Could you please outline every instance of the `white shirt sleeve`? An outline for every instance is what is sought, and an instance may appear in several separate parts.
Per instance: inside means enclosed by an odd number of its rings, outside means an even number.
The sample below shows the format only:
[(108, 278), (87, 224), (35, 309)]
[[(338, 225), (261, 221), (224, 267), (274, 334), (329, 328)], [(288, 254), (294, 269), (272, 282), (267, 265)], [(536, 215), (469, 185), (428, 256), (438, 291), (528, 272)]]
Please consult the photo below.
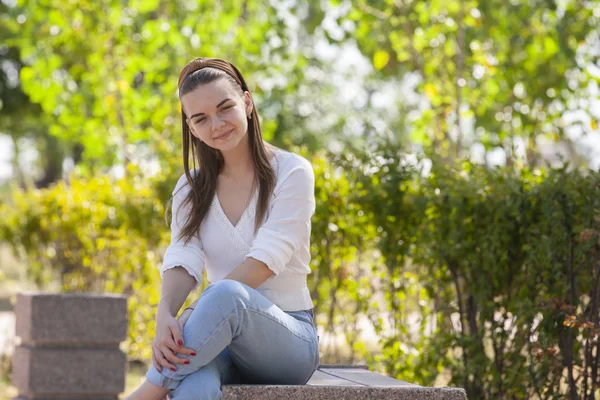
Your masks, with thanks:
[(172, 194), (173, 195), (171, 225), (171, 239), (170, 244), (167, 248), (163, 259), (163, 263), (160, 269), (160, 275), (162, 279), (166, 270), (179, 266), (183, 267), (189, 274), (195, 278), (196, 283), (192, 290), (196, 289), (201, 281), (202, 277), (202, 271), (205, 265), (205, 256), (201, 242), (198, 236), (194, 236), (188, 243), (184, 245), (184, 239), (177, 239), (189, 215), (191, 207), (189, 206), (183, 207), (183, 201), (190, 190), (185, 174), (179, 180)]
[(272, 199), (269, 216), (258, 231), (250, 251), (246, 257), (251, 257), (263, 262), (278, 276), (283, 270), (293, 255), (310, 234), (311, 224), (311, 218), (315, 211), (314, 182), (314, 172), (309, 162), (302, 157), (298, 157), (303, 161), (296, 164), (283, 178)]

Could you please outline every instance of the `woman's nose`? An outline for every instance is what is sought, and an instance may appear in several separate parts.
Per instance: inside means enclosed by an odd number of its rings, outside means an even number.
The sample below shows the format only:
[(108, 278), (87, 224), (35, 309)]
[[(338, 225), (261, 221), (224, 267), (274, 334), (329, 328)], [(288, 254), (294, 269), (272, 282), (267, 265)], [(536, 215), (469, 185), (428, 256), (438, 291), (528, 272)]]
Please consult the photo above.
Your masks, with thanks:
[(219, 127), (223, 125), (223, 120), (221, 119), (217, 116), (214, 116), (212, 120), (212, 127), (213, 131), (219, 130), (218, 129)]

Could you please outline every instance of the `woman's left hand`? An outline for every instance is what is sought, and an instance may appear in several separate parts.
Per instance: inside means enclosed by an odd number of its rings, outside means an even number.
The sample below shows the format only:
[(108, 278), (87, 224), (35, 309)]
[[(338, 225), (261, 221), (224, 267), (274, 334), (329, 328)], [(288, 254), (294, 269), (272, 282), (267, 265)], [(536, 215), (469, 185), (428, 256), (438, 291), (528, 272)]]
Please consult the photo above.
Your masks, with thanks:
[(183, 311), (179, 317), (178, 320), (180, 327), (182, 333), (185, 324), (191, 315), (193, 311), (192, 309), (187, 309)]

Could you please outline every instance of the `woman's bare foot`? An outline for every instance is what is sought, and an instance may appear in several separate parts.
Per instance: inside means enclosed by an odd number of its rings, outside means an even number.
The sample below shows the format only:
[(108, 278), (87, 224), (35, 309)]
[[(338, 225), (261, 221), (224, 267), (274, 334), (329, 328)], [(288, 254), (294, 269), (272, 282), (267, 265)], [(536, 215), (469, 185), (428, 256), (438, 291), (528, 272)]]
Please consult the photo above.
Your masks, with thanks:
[(170, 390), (159, 387), (152, 384), (146, 379), (143, 384), (134, 392), (124, 400), (163, 400)]

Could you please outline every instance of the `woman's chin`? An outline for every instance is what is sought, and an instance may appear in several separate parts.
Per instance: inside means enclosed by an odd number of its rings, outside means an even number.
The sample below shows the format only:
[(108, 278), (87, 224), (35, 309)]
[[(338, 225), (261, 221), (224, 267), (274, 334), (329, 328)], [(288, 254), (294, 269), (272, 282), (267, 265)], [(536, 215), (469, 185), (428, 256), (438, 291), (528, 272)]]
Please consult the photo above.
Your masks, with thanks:
[(236, 147), (234, 142), (226, 141), (224, 142), (219, 142), (215, 143), (213, 147), (218, 150), (223, 151), (228, 151)]
[(242, 137), (236, 136), (235, 137), (233, 133), (231, 136), (224, 140), (217, 140), (213, 141), (215, 148), (225, 152), (233, 150), (237, 148), (241, 145), (245, 145), (244, 141), (247, 141), (247, 137)]

